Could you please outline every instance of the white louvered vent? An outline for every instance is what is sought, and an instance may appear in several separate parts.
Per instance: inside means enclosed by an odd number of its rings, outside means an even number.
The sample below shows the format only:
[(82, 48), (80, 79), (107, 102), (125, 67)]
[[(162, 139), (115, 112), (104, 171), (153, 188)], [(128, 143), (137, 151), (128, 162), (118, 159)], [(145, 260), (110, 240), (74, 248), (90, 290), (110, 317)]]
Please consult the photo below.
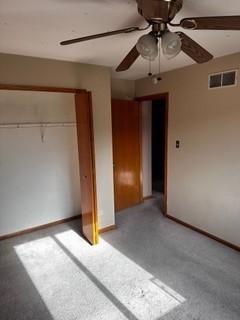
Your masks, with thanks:
[(238, 71), (236, 68), (235, 70), (231, 70), (218, 73), (210, 74), (209, 77), (208, 85), (208, 89), (214, 89), (219, 88), (236, 86), (237, 84), (237, 77)]

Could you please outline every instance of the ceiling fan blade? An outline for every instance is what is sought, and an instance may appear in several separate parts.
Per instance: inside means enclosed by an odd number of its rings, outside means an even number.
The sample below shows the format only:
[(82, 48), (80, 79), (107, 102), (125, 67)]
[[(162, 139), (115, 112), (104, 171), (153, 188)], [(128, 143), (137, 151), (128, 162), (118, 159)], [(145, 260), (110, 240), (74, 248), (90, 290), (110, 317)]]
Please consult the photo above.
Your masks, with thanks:
[(138, 5), (140, 14), (147, 20), (152, 20), (156, 21), (160, 20), (167, 21), (169, 20), (169, 11), (171, 3), (169, 1), (157, 0), (137, 0)]
[(134, 32), (135, 31), (140, 31), (140, 28), (138, 27), (131, 27), (129, 28), (121, 29), (108, 32), (96, 34), (88, 36), (72, 39), (60, 42), (61, 45), (67, 45), (75, 43), (77, 43), (81, 42), (95, 39), (109, 36), (118, 34)]
[(117, 72), (128, 70), (130, 67), (135, 61), (139, 56), (140, 54), (137, 50), (136, 45), (135, 45), (123, 60), (116, 69)]
[(182, 43), (181, 48), (181, 50), (194, 60), (195, 62), (199, 63), (203, 63), (208, 61), (212, 59), (213, 57), (209, 52), (202, 47), (192, 39), (185, 34), (181, 32), (176, 32), (181, 38)]
[(240, 30), (240, 16), (215, 16), (211, 17), (199, 17), (185, 18), (180, 21), (180, 26), (186, 29), (200, 29), (213, 30)]

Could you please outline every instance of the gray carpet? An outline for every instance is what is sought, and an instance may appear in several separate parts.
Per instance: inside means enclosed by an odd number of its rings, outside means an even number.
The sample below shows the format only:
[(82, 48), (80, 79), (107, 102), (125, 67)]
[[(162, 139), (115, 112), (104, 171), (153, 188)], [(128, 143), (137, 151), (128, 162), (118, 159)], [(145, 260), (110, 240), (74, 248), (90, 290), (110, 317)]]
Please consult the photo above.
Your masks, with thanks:
[(98, 246), (91, 247), (80, 235), (80, 221), (77, 220), (30, 234), (10, 239), (0, 242), (0, 319), (32, 319), (60, 319), (64, 320), (83, 319), (117, 320), (128, 319), (194, 320), (240, 320), (240, 254), (237, 252), (163, 217), (160, 211), (161, 205), (159, 199), (151, 199), (140, 205), (117, 213), (117, 229), (102, 235)]

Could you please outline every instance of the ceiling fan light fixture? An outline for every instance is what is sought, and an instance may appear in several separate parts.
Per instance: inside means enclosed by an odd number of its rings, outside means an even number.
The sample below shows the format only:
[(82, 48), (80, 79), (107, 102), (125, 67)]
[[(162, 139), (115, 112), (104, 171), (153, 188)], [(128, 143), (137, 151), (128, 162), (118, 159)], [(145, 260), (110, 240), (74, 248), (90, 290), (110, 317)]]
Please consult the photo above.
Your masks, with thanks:
[(182, 44), (180, 36), (176, 33), (173, 33), (169, 31), (166, 31), (161, 38), (162, 41), (161, 42), (163, 54), (167, 59), (171, 59), (180, 53)]
[(152, 61), (154, 61), (158, 55), (158, 50), (156, 47), (156, 50), (150, 55), (145, 55), (141, 54), (141, 56), (145, 59)]
[(136, 45), (137, 50), (141, 55), (144, 58), (150, 60), (154, 60), (157, 56), (158, 52), (157, 43), (155, 36), (151, 34), (147, 34), (140, 37)]

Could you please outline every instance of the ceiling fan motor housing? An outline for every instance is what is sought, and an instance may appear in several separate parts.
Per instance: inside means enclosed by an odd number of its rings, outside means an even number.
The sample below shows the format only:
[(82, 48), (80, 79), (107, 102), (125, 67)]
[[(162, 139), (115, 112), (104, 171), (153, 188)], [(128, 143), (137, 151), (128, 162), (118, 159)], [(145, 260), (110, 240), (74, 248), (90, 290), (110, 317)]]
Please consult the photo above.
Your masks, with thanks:
[(171, 21), (180, 10), (181, 10), (182, 6), (183, 0), (136, 0), (136, 1), (138, 5), (138, 11), (148, 22), (153, 24), (154, 23), (161, 21), (167, 22)]

